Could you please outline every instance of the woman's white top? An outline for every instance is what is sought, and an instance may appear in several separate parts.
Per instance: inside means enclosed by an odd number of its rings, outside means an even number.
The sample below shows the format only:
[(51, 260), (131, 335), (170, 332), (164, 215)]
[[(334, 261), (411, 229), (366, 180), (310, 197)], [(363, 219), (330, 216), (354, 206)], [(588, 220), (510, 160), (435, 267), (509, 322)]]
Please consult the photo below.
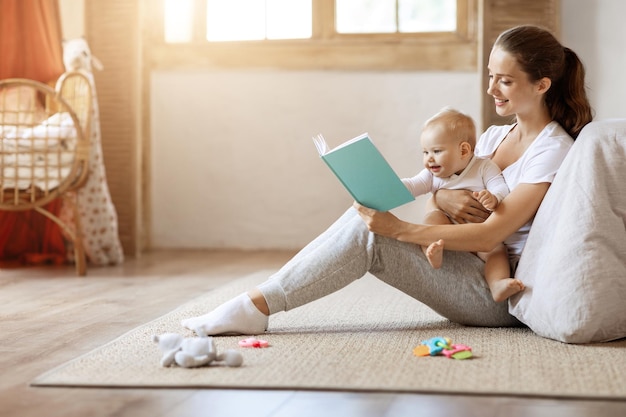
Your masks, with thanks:
[[(517, 161), (504, 169), (502, 173), (509, 188), (513, 192), (516, 186), (521, 183), (534, 184), (546, 182), (552, 183), (558, 169), (574, 142), (571, 136), (562, 128), (558, 122), (554, 121), (546, 126)], [(480, 137), (475, 150), (475, 154), (480, 157), (491, 158), (508, 133), (513, 129), (516, 125), (506, 125), (502, 126), (491, 126)], [(504, 242), (508, 249), (510, 256), (520, 256), (532, 224), (532, 219), (516, 232), (507, 238)]]

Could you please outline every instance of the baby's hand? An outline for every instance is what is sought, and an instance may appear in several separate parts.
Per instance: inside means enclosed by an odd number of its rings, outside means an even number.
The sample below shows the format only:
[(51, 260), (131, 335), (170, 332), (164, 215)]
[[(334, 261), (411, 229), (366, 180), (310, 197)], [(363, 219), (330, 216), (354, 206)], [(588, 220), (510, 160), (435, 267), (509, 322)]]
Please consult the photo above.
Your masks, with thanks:
[(499, 203), (497, 198), (491, 193), (487, 190), (483, 190), (478, 192), (474, 192), (474, 196), (487, 210), (494, 211)]

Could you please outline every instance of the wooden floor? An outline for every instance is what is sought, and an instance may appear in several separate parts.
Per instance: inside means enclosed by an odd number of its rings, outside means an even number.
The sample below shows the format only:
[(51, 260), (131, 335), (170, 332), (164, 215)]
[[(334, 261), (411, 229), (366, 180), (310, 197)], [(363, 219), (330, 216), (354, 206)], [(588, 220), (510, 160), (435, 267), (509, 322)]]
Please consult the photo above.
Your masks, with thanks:
[(293, 254), (284, 252), (190, 251), (168, 251), (145, 254), (139, 259), (130, 259), (120, 267), (90, 268), (86, 278), (75, 277), (72, 267), (26, 268), (0, 270), (0, 416), (39, 417), (86, 417), (109, 416), (123, 417), (248, 416), (260, 417), (307, 416), (341, 417), (358, 416), (452, 416), (456, 417), (473, 416), (485, 417), (496, 416), (570, 417), (575, 416), (626, 416), (626, 401), (577, 401), (553, 399), (377, 393), (357, 393), (254, 390), (109, 389), (77, 388), (33, 388), (28, 385), (39, 374), (91, 350), (144, 323), (162, 315), (194, 297), (240, 276), (262, 269), (279, 267)]

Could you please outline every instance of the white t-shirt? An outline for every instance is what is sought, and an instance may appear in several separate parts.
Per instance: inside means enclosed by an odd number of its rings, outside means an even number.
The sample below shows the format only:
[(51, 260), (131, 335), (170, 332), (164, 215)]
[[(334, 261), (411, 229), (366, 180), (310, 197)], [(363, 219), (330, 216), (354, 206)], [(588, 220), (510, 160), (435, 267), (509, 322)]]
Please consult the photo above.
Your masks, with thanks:
[(401, 179), (415, 197), (429, 193), (433, 193), (440, 189), (463, 189), (471, 191), (480, 191), (486, 189), (490, 191), (500, 201), (510, 192), (499, 167), (494, 162), (487, 158), (482, 158), (474, 155), (464, 170), (459, 174), (453, 174), (452, 176), (444, 178), (434, 176), (428, 169), (424, 169), (414, 177)]
[[(552, 183), (558, 169), (574, 141), (562, 127), (555, 120), (547, 125), (518, 160), (502, 171), (503, 175), (508, 186), (512, 192), (519, 183), (535, 184), (545, 182)], [(482, 157), (491, 158), (498, 147), (508, 133), (516, 125), (506, 125), (502, 126), (491, 126), (480, 137), (475, 150), (475, 154)], [(507, 238), (504, 242), (508, 249), (510, 256), (520, 256), (526, 241), (533, 218), (515, 233)]]

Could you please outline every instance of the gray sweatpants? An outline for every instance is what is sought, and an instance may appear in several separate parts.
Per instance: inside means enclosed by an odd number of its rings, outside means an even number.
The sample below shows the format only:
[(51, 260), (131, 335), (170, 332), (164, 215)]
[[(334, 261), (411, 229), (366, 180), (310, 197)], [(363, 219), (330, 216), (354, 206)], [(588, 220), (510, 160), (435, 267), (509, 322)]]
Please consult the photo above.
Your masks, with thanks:
[(451, 321), (466, 325), (496, 327), (520, 325), (519, 321), (508, 313), (508, 302), (495, 303), (484, 279), (484, 263), (476, 256), (467, 252), (445, 251), (443, 265), (440, 269), (433, 269), (418, 245), (400, 242), (394, 239), (383, 237), (370, 232), (355, 209), (351, 208), (329, 228), (297, 254), (267, 281), (258, 287), (266, 299), (271, 313), (293, 309), (337, 291), (363, 276), (369, 272), (377, 278), (425, 304)]

